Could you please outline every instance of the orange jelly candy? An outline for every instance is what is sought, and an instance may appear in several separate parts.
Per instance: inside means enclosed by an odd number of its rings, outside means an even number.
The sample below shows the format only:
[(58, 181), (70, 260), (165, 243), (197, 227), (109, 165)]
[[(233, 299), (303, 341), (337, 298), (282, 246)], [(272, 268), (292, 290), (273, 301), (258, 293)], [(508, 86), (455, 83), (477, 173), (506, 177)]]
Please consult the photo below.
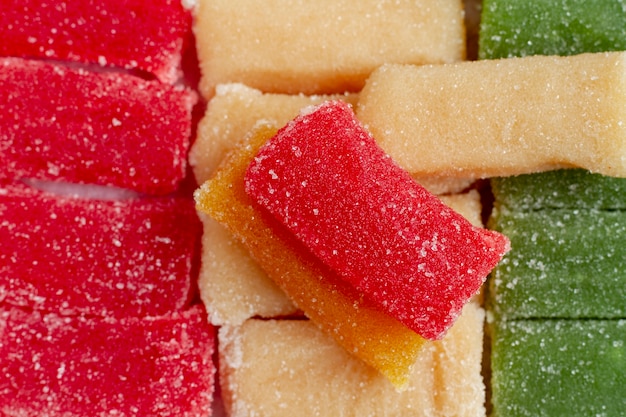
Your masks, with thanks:
[(261, 146), (276, 133), (278, 128), (262, 123), (256, 127), (243, 144), (230, 153), (213, 178), (203, 184), (195, 194), (198, 209), (226, 226), (248, 249), (252, 256), (276, 283), (310, 319), (348, 351), (386, 376), (397, 388), (402, 389), (407, 383), (411, 368), (426, 340), (395, 319), (375, 308), (350, 286), (344, 282), (316, 258), (279, 223), (270, 216), (259, 211), (244, 190), (244, 177), (247, 169)]

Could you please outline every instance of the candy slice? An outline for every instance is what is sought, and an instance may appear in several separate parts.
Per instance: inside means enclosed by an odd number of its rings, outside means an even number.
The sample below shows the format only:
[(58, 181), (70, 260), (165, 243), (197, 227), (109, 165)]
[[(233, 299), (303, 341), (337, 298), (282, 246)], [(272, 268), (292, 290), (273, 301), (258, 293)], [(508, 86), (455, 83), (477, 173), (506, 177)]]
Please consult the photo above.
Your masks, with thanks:
[(216, 84), (240, 82), (266, 92), (283, 93), (326, 94), (360, 90), (369, 74), (380, 65), (387, 62), (420, 64), (458, 61), (465, 57), (465, 36), (462, 1), (458, 0), (400, 0), (388, 3), (375, 0), (319, 0), (315, 2), (290, 1), (266, 1), (262, 7), (248, 1), (236, 0), (200, 1), (195, 14), (194, 28), (202, 77), (200, 88), (206, 98), (214, 96)]
[(582, 0), (564, 0), (557, 2), (541, 0), (518, 1), (514, 0), (484, 0), (481, 17), (479, 48), (479, 58), (490, 59), (516, 56), (539, 55), (569, 55), (585, 52), (617, 51), (626, 49), (626, 14), (622, 0), (602, 0), (593, 2)]
[(586, 209), (609, 210), (626, 210), (626, 179), (603, 176), (599, 174), (593, 174), (584, 170), (570, 169), (568, 170), (558, 170), (535, 174), (530, 174), (508, 177), (494, 178), (490, 181), (496, 204), (513, 210), (520, 211), (551, 209)]
[(32, 58), (64, 60), (137, 70), (152, 73), (165, 82), (173, 83), (180, 75), (181, 55), (191, 36), (191, 12), (185, 9), (180, 0), (168, 0), (156, 2), (141, 0), (119, 0), (67, 2), (62, 4), (55, 4), (32, 0), (5, 2), (0, 15), (0, 56), (14, 56)]
[(304, 113), (284, 128), (261, 149), (248, 169), (245, 179), (246, 192), (280, 221), (309, 249), (344, 280), (362, 293), (381, 309), (424, 337), (432, 339), (440, 338), (454, 322), (466, 302), (477, 292), (489, 273), (508, 249), (507, 238), (494, 232), (475, 227), (418, 184), (383, 152), (356, 119), (350, 107), (342, 102), (327, 102)]
[(625, 53), (614, 52), (561, 57), (539, 56), (432, 66), (412, 66), (386, 65), (372, 74), (360, 95), (357, 116), (367, 126), (384, 150), (401, 166), (413, 174), (476, 177), (506, 176), (565, 167), (578, 167), (610, 176), (626, 177), (626, 121)]
[(510, 238), (513, 249), (494, 270), (490, 293), (495, 313), (506, 318), (626, 318), (626, 243), (626, 211), (556, 210), (522, 212), (507, 210), (498, 210), (492, 220), (492, 226)]
[(33, 177), (43, 179), (117, 186), (147, 193), (164, 194), (174, 191), (186, 173), (186, 154), (189, 146), (191, 130), (191, 110), (197, 97), (187, 89), (146, 81), (124, 74), (98, 73), (40, 62), (5, 57), (0, 63), (0, 178)]
[(63, 314), (83, 314), (120, 317), (129, 316), (158, 315), (185, 307), (193, 296), (191, 270), (201, 227), (195, 213), (193, 202), (185, 198), (153, 198), (107, 201), (55, 195), (24, 186), (13, 185), (0, 189), (0, 268), (0, 302), (29, 309), (59, 312)]
[(492, 336), (492, 393), (493, 415), (514, 417), (521, 416), (621, 416), (626, 408), (626, 397), (623, 392), (626, 379), (626, 320), (620, 320), (523, 320), (496, 322)]
[(299, 308), (325, 332), (348, 351), (379, 371), (399, 388), (407, 387), (411, 367), (424, 344), (424, 339), (394, 319), (375, 308), (315, 258), (287, 231), (270, 216), (258, 211), (244, 189), (244, 175), (259, 148), (276, 133), (276, 128), (268, 125), (259, 125), (246, 141), (230, 154), (213, 179), (204, 183), (195, 195), (198, 209), (226, 226), (240, 242), (244, 244), (258, 263)]
[(399, 393), (383, 376), (348, 354), (309, 321), (297, 320), (249, 320), (240, 327), (222, 327), (219, 333), (222, 392), (230, 416), (269, 415), (277, 417), (300, 415), (340, 416), (344, 415), (401, 417), (420, 416), (485, 416), (485, 388), (481, 372), (484, 311), (475, 303), (468, 303), (457, 323), (442, 340), (429, 344), (420, 353), (413, 367), (408, 388)]
[(80, 315), (71, 317), (14, 309), (0, 309), (0, 411), (2, 415), (31, 417), (108, 416), (210, 416), (214, 381), (215, 368), (212, 359), (214, 344), (214, 334), (202, 309), (196, 306), (186, 311), (157, 317), (112, 319), (89, 317)]

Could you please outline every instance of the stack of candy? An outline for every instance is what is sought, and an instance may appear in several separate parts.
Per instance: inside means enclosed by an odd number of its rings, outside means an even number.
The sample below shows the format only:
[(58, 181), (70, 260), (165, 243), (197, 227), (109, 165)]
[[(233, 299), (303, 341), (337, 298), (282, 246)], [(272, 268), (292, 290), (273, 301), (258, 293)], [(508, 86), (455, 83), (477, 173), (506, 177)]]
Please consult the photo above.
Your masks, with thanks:
[[(513, 249), (494, 272), (490, 287), (491, 379), (493, 414), (499, 416), (622, 415), (626, 409), (624, 386), (626, 379), (626, 246), (626, 179), (607, 177), (578, 168), (492, 179), (495, 204), (490, 225), (510, 237)], [(622, 1), (585, 2), (572, 0), (555, 3), (540, 1), (485, 0), (481, 33), (480, 57), (489, 58), (543, 54), (565, 55), (626, 49), (625, 25), (626, 19)], [(608, 147), (612, 140), (603, 134), (597, 139)]]
[(0, 413), (4, 416), (205, 416), (211, 413), (214, 388), (214, 334), (203, 306), (197, 302), (194, 273), (201, 228), (192, 199), (179, 193), (187, 172), (186, 158), (192, 133), (192, 111), (197, 95), (179, 82), (182, 55), (191, 38), (191, 13), (179, 2), (111, 1), (52, 3), (33, 1), (4, 3), (0, 16), (0, 158), (0, 372)]

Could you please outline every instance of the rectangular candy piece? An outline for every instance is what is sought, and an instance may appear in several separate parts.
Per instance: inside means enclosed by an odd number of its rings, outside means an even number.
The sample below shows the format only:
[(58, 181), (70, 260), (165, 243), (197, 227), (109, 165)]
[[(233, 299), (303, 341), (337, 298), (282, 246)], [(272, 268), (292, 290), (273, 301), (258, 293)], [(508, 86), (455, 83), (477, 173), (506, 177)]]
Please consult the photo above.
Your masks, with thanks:
[(626, 49), (626, 14), (622, 0), (599, 0), (595, 1), (577, 0), (562, 0), (558, 2), (542, 0), (483, 0), (479, 40), (479, 58), (490, 59), (532, 55), (570, 55), (585, 52), (617, 51)]
[(281, 130), (257, 154), (246, 173), (245, 182), (246, 192), (288, 229), (317, 257), (374, 304), (425, 338), (438, 339), (449, 329), (467, 301), (478, 291), (489, 273), (508, 249), (508, 240), (500, 234), (476, 227), (423, 188), (389, 158), (360, 124), (347, 104), (336, 100), (307, 110)]
[(195, 194), (197, 208), (225, 226), (249, 251), (253, 258), (301, 310), (325, 332), (348, 351), (382, 373), (398, 388), (406, 387), (412, 365), (425, 343), (424, 339), (393, 318), (373, 307), (348, 285), (337, 277), (317, 259), (312, 256), (292, 235), (270, 216), (258, 211), (244, 189), (244, 175), (259, 148), (276, 133), (276, 128), (270, 125), (259, 125), (247, 139), (230, 154), (212, 179), (204, 183)]
[(222, 327), (219, 333), (222, 390), (227, 410), (232, 416), (269, 415), (277, 417), (306, 416), (385, 416), (389, 417), (432, 416), (485, 416), (485, 388), (481, 373), (481, 365), (483, 346), (483, 310), (474, 303), (470, 303), (465, 308), (458, 322), (442, 340), (428, 344), (420, 353), (414, 364), (407, 390), (399, 392), (379, 374), (344, 351), (309, 321), (273, 320), (249, 320), (240, 327)]
[(433, 66), (385, 65), (373, 74), (360, 94), (357, 116), (368, 128), (384, 150), (401, 166), (413, 174), (482, 177), (506, 176), (552, 169), (577, 167), (610, 176), (626, 177), (626, 105), (626, 53), (615, 52), (577, 55), (568, 57), (540, 56), (470, 62)]
[(58, 312), (62, 314), (83, 314), (114, 317), (156, 315), (185, 307), (193, 296), (191, 271), (201, 228), (191, 198), (139, 198), (116, 201), (92, 199), (58, 195), (19, 185), (0, 188), (0, 301), (6, 304), (31, 309)]
[(186, 155), (190, 144), (191, 124), (191, 113), (196, 97), (191, 91), (153, 81), (146, 81), (130, 75), (113, 73), (99, 73), (47, 63), (13, 58), (1, 58), (0, 63), (0, 178), (16, 178), (29, 177), (42, 179), (115, 186), (152, 194), (165, 194), (174, 191), (186, 174)]
[(509, 237), (513, 249), (496, 268), (492, 276), (490, 293), (495, 314), (508, 318), (621, 318), (626, 317), (626, 221), (626, 211), (568, 210), (554, 210), (520, 212), (505, 210), (496, 211), (491, 226)]
[(28, 58), (64, 60), (152, 73), (163, 82), (172, 83), (181, 75), (181, 56), (191, 37), (191, 11), (185, 9), (180, 0), (167, 0), (155, 2), (143, 0), (72, 1), (59, 4), (34, 0), (26, 0), (17, 2), (4, 2), (0, 17), (0, 56), (12, 56)]
[(495, 324), (492, 336), (492, 376), (491, 380), (493, 415), (510, 417), (525, 416), (549, 417), (558, 416), (620, 416), (626, 409), (626, 397), (623, 392), (626, 379), (626, 320), (523, 320), (519, 321), (503, 321)]
[(626, 210), (626, 179), (604, 176), (577, 169), (570, 169), (566, 170), (557, 170), (534, 174), (526, 174), (517, 176), (494, 178), (490, 181), (496, 205), (506, 207), (511, 210), (522, 211), (550, 209), (584, 209), (607, 210)]
[(119, 319), (78, 316), (66, 316), (14, 309), (0, 309), (0, 414), (7, 416), (40, 417), (126, 416), (197, 417), (210, 415), (214, 384), (215, 367), (212, 360), (215, 336), (202, 308), (197, 306), (183, 312), (173, 312), (163, 316), (142, 318), (130, 317)]
[(459, 61), (465, 57), (465, 34), (462, 0), (398, 0), (390, 3), (373, 0), (320, 0), (313, 2), (274, 0), (264, 2), (262, 8), (253, 2), (238, 0), (204, 0), (199, 2), (195, 15), (194, 29), (202, 77), (200, 88), (205, 98), (213, 97), (217, 84), (239, 82), (266, 92), (279, 93), (329, 94), (360, 90), (369, 74), (384, 62), (421, 64)]

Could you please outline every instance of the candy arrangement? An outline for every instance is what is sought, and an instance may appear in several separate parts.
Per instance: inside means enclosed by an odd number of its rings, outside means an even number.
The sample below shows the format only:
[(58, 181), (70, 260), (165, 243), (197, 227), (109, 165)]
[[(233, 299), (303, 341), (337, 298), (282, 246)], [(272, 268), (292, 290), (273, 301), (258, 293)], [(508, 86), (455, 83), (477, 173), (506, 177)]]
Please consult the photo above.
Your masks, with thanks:
[(623, 415), (626, 411), (626, 299), (625, 136), (626, 12), (621, 1), (543, 0), (295, 1), (181, 0), (111, 0), (52, 4), (29, 1), (5, 6), (0, 18), (0, 161), (0, 297), (0, 414), (10, 416), (291, 416), (295, 415), (500, 416)]

